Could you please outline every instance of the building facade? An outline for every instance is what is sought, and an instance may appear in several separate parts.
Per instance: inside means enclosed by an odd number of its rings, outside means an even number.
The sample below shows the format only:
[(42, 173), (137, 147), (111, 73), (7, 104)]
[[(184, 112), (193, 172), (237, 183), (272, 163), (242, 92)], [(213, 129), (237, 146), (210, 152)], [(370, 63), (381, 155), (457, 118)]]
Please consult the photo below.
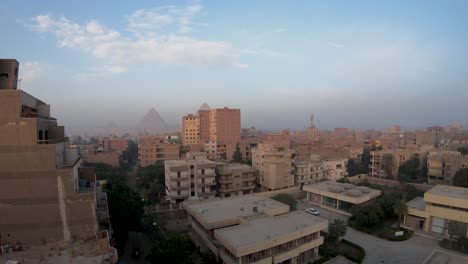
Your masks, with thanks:
[(155, 136), (149, 136), (145, 137), (138, 137), (138, 155), (140, 163), (140, 166), (144, 167), (147, 166), (152, 165), (158, 162), (162, 162), (166, 160), (174, 160), (179, 159), (180, 155), (180, 145), (175, 143), (171, 143), (164, 138), (159, 137)]
[(218, 162), (216, 169), (216, 178), (217, 186), (216, 188), (218, 197), (229, 197), (234, 196), (251, 194), (254, 192), (255, 184), (255, 169), (245, 164), (234, 163)]
[(468, 160), (468, 157), (464, 157), (460, 152), (456, 151), (438, 151), (430, 151), (427, 157), (428, 177), (428, 184), (440, 184), (453, 185), (453, 178), (458, 170), (463, 167)]
[[(83, 167), (81, 158), (76, 147), (71, 149), (68, 138), (64, 134), (64, 127), (57, 124), (57, 120), (50, 116), (50, 106), (42, 101), (23, 91), (0, 82), (0, 149), (0, 231), (2, 243), (14, 243), (37, 244), (50, 242), (93, 239), (98, 235), (98, 221), (96, 215), (96, 207), (95, 174)], [(0, 65), (5, 62), (0, 59)]]
[(408, 209), (403, 222), (405, 226), (415, 230), (422, 230), (440, 235), (449, 236), (449, 224), (456, 224), (456, 232), (455, 236), (462, 237), (468, 237), (468, 189), (466, 188), (444, 185), (437, 185), (424, 194), (424, 198), (418, 197), (407, 203)]
[(200, 142), (200, 117), (192, 114), (190, 114), (185, 116), (182, 119), (182, 143), (185, 147), (186, 146), (194, 144), (199, 144)]
[(323, 163), (319, 160), (302, 160), (295, 162), (295, 179), (296, 183), (295, 185), (299, 186), (302, 191), (303, 186), (314, 183), (324, 180), (324, 172)]
[(272, 144), (261, 143), (257, 145), (257, 147), (252, 149), (252, 167), (258, 170), (258, 187), (263, 191), (268, 191), (282, 189), (294, 186), (294, 168), (293, 164), (294, 156), (294, 152), (289, 148)]
[(215, 179), (216, 175), (216, 163), (207, 159), (205, 155), (201, 154), (199, 155), (195, 154), (188, 154), (187, 159), (175, 160), (168, 160), (164, 161), (165, 169), (165, 187), (167, 200), (173, 203), (178, 203), (187, 200), (194, 200), (211, 198), (215, 196), (216, 192), (216, 183)]
[(320, 235), (320, 231), (328, 227), (327, 220), (299, 211), (289, 213), (289, 206), (269, 198), (258, 195), (246, 195), (220, 199), (213, 199), (195, 202), (184, 203), (184, 208), (187, 212), (191, 228), (190, 237), (202, 250), (209, 250), (224, 263), (308, 263), (315, 260), (318, 256), (318, 246), (323, 244), (323, 239)]

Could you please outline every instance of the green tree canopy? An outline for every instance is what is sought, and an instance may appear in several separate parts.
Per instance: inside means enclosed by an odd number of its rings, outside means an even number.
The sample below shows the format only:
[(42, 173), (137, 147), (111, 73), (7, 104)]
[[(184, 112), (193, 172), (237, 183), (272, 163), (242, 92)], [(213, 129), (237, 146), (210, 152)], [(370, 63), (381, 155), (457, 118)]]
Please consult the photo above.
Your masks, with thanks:
[(141, 228), (141, 220), (144, 213), (143, 203), (139, 195), (128, 187), (125, 183), (123, 177), (112, 177), (106, 182), (105, 190), (107, 194), (110, 218), (114, 232), (114, 237), (116, 240), (116, 246), (120, 253), (121, 252), (128, 237), (128, 231), (139, 231)]
[(417, 157), (413, 157), (413, 158), (406, 161), (399, 167), (399, 177), (400, 181), (410, 181), (411, 179), (415, 179), (421, 174), (420, 163), (420, 159)]
[(384, 214), (381, 208), (378, 204), (370, 204), (372, 205), (360, 206), (355, 206), (352, 210), (352, 215), (350, 219), (356, 226), (361, 227), (372, 227), (382, 222), (384, 215)]
[(328, 228), (329, 232), (329, 237), (334, 240), (339, 240), (339, 238), (344, 236), (345, 235), (347, 231), (347, 227), (344, 221), (340, 219), (335, 219), (334, 222), (330, 223)]
[(242, 152), (241, 152), (239, 143), (237, 143), (236, 146), (235, 150), (233, 154), (232, 160), (235, 162), (240, 163), (244, 163), (243, 157), (242, 156)]
[(395, 166), (395, 162), (393, 154), (389, 153), (385, 153), (382, 157), (382, 162), (381, 166), (383, 170), (384, 170), (386, 174), (390, 179), (394, 178), (394, 175), (393, 170)]
[(367, 147), (365, 147), (361, 156), (361, 163), (366, 172), (364, 173), (368, 173), (369, 172), (370, 156), (370, 149)]
[(290, 211), (295, 211), (297, 208), (297, 202), (293, 196), (289, 194), (285, 193), (281, 193), (274, 196), (271, 198), (275, 200), (283, 203), (289, 205), (290, 209)]
[(368, 169), (365, 168), (361, 161), (353, 158), (352, 158), (348, 160), (347, 165), (347, 171), (349, 176), (354, 176), (360, 174), (366, 174), (368, 173)]
[(153, 264), (166, 263), (191, 264), (194, 263), (192, 259), (192, 254), (195, 250), (195, 247), (188, 237), (179, 235), (171, 235), (170, 237), (157, 239), (152, 245), (151, 254), (147, 258), (148, 261)]
[(468, 147), (466, 146), (461, 147), (457, 148), (457, 151), (461, 152), (463, 155), (467, 155), (468, 153)]
[(453, 185), (456, 186), (461, 187), (468, 188), (468, 168), (462, 168), (456, 173), (453, 179)]

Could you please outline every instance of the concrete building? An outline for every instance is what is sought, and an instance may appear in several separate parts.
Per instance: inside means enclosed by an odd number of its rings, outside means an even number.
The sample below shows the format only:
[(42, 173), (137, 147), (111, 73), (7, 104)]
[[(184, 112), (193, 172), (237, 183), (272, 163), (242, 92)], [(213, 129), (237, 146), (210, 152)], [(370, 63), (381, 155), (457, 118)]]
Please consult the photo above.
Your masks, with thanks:
[(179, 159), (180, 155), (180, 144), (171, 143), (165, 139), (160, 137), (154, 136), (147, 136), (143, 137), (138, 137), (138, 155), (140, 163), (140, 166), (144, 167), (155, 164), (157, 162), (162, 162), (166, 160), (174, 160)]
[(427, 157), (428, 177), (428, 184), (442, 184), (453, 185), (453, 178), (458, 170), (463, 167), (468, 160), (468, 157), (464, 157), (460, 152), (456, 151), (446, 151), (439, 150), (437, 151), (430, 151)]
[(91, 163), (102, 163), (110, 165), (114, 167), (116, 167), (120, 166), (121, 157), (120, 153), (115, 151), (105, 152), (97, 152), (93, 151), (88, 153), (87, 152), (85, 161)]
[(185, 116), (182, 119), (182, 144), (185, 146), (195, 144), (199, 144), (200, 142), (200, 117), (192, 114), (190, 114)]
[(0, 231), (2, 243), (9, 243), (40, 244), (50, 242), (96, 239), (98, 232), (95, 173), (82, 165), (82, 159), (78, 152), (77, 148), (70, 148), (68, 139), (64, 134), (64, 127), (57, 124), (57, 120), (50, 115), (50, 105), (21, 90), (16, 90), (15, 84), (6, 81), (1, 78), (12, 79), (18, 72), (17, 61), (13, 60), (17, 70), (3, 74), (4, 66), (11, 60), (0, 60), (0, 136), (0, 193)]
[(113, 138), (104, 138), (102, 139), (98, 139), (97, 151), (102, 151), (107, 152), (114, 151), (122, 153), (122, 152), (127, 150), (128, 146), (128, 141), (127, 139)]
[(325, 181), (323, 182), (303, 186), (303, 190), (307, 193), (307, 200), (311, 203), (318, 206), (328, 208), (341, 213), (349, 215), (350, 213), (350, 209), (355, 205), (359, 205), (369, 203), (377, 197), (381, 195), (381, 191), (362, 186), (357, 186), (347, 183), (341, 183), (329, 181)]
[(295, 186), (294, 185), (293, 163), (294, 157), (294, 153), (291, 149), (273, 144), (268, 144), (262, 143), (252, 150), (252, 166), (259, 171), (258, 178), (259, 189), (266, 191), (276, 190)]
[(193, 241), (203, 249), (209, 249), (216, 257), (221, 259), (223, 263), (307, 263), (317, 258), (318, 248), (324, 241), (319, 232), (328, 226), (327, 220), (300, 211), (289, 213), (289, 206), (269, 198), (258, 195), (246, 195), (220, 199), (213, 199), (190, 203), (184, 203), (184, 207), (187, 212), (191, 229), (190, 235)]
[(437, 185), (424, 194), (424, 198), (418, 197), (407, 203), (408, 207), (408, 211), (404, 218), (404, 226), (408, 227), (415, 230), (421, 230), (437, 234), (448, 236), (448, 227), (449, 223), (454, 222), (457, 224), (457, 231), (455, 236), (468, 237), (467, 226), (468, 228), (468, 189), (466, 188), (444, 185)]
[[(372, 151), (370, 153), (371, 157), (369, 167), (369, 176), (373, 177), (382, 178), (389, 178), (398, 179), (398, 171), (400, 166), (405, 162), (415, 157), (418, 157), (428, 152), (423, 148), (418, 148), (415, 147), (411, 148), (398, 148), (390, 150)], [(388, 171), (384, 168), (387, 166), (391, 166), (391, 175), (388, 175)], [(390, 165), (386, 165), (385, 163), (389, 163)]]
[(216, 167), (217, 196), (222, 197), (227, 197), (241, 195), (252, 194), (254, 190), (255, 186), (255, 169), (245, 164), (219, 162)]
[(216, 185), (215, 176), (216, 163), (207, 159), (205, 154), (189, 153), (186, 159), (176, 160), (168, 160), (164, 161), (165, 169), (165, 184), (167, 199), (172, 203), (178, 203), (187, 200), (194, 200), (211, 198), (215, 196), (215, 189)]
[(324, 177), (329, 180), (335, 181), (348, 175), (347, 168), (347, 163), (348, 159), (344, 158), (330, 158), (328, 159), (322, 160), (322, 165)]
[[(209, 131), (208, 142), (214, 142), (228, 144), (235, 144), (240, 142), (241, 128), (241, 122), (240, 109), (232, 109), (225, 107), (224, 108), (212, 109), (209, 113)], [(204, 123), (199, 125), (205, 125)]]
[(300, 187), (301, 191), (304, 185), (306, 185), (319, 182), (324, 180), (324, 171), (323, 164), (321, 160), (319, 155), (311, 155), (309, 159), (303, 160), (299, 160), (299, 159), (294, 162), (295, 170), (294, 168), (295, 176), (295, 185)]

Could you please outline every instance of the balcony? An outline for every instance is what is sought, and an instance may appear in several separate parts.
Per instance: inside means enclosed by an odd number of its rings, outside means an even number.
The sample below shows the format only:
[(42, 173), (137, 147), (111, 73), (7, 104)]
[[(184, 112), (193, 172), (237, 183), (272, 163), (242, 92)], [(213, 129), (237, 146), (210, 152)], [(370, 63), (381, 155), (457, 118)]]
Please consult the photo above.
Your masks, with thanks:
[(219, 183), (224, 184), (231, 183), (233, 182), (233, 178), (219, 178), (218, 181)]
[(40, 144), (55, 144), (64, 142), (68, 142), (69, 141), (69, 137), (64, 137), (62, 138), (53, 139), (43, 140), (38, 140), (37, 143)]
[(217, 193), (214, 191), (209, 191), (211, 192), (199, 193), (198, 192), (198, 196), (203, 196), (201, 197), (206, 196), (213, 196)]
[(58, 119), (48, 116), (40, 115), (40, 114), (32, 112), (26, 113), (28, 112), (21, 113), (21, 118), (38, 118), (48, 120), (55, 121)]
[(170, 185), (170, 189), (173, 191), (183, 190), (187, 190), (191, 187), (187, 186), (178, 186)]

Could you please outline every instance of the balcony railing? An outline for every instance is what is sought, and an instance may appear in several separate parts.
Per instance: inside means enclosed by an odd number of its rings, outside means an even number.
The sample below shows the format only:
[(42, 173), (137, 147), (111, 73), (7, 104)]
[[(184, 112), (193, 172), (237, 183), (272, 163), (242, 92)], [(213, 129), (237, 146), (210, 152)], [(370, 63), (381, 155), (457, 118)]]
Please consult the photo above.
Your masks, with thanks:
[(62, 138), (57, 139), (43, 140), (38, 140), (37, 143), (40, 144), (55, 144), (63, 142), (65, 142), (69, 141), (69, 137), (64, 137)]
[(53, 117), (41, 115), (37, 113), (32, 113), (32, 112), (30, 113), (21, 113), (21, 117), (24, 118), (37, 118), (49, 120), (54, 121), (58, 120), (55, 118), (51, 118)]

